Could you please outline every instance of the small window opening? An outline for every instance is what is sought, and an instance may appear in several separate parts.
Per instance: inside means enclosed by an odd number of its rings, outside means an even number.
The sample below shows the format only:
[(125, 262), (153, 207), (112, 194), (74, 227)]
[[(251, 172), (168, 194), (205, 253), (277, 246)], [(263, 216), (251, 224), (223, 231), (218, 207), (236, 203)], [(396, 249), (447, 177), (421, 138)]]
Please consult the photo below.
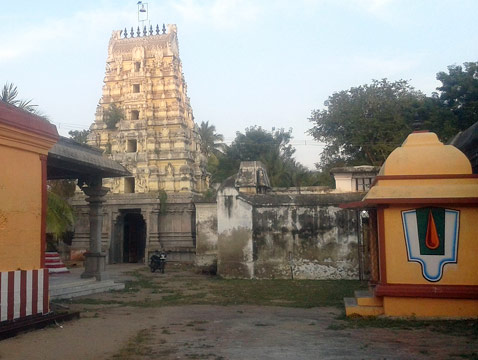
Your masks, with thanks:
[(129, 152), (136, 152), (137, 150), (137, 140), (127, 140), (127, 147), (126, 151)]
[(124, 191), (126, 193), (134, 193), (135, 191), (135, 181), (134, 177), (125, 177), (124, 180), (124, 186), (125, 184)]
[(139, 62), (135, 62), (134, 64), (134, 68), (135, 72), (139, 72), (141, 67), (141, 63)]
[(372, 178), (357, 178), (356, 181), (356, 190), (359, 191), (368, 191), (372, 182)]
[(140, 91), (140, 84), (133, 84), (133, 93), (139, 93)]
[(138, 120), (139, 118), (139, 111), (137, 110), (132, 110), (131, 113), (131, 119), (134, 120)]

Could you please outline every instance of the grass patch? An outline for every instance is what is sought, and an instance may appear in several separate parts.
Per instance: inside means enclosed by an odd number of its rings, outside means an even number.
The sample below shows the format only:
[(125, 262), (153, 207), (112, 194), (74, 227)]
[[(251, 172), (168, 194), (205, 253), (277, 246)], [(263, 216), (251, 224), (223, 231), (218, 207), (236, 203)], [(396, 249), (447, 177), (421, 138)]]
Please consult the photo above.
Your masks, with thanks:
[(457, 357), (464, 359), (478, 360), (478, 353), (475, 352), (471, 353), (463, 353), (451, 355)]
[(401, 330), (422, 330), (424, 329), (449, 335), (468, 337), (475, 340), (478, 339), (478, 320), (429, 320), (407, 319), (401, 319), (382, 317), (347, 317), (343, 314), (336, 319), (340, 321), (327, 326), (329, 330), (342, 330), (350, 328), (356, 329), (367, 328), (385, 328)]
[(253, 304), (251, 305), (265, 305), (306, 308), (328, 306), (343, 307), (343, 298), (352, 295), (356, 289), (368, 288), (366, 282), (362, 282), (353, 280), (242, 280), (236, 279), (232, 280), (218, 279), (211, 281), (210, 293), (216, 298), (217, 304), (226, 305)]
[(136, 270), (132, 272), (126, 273), (129, 275), (135, 277), (135, 280), (129, 280), (125, 282), (125, 289), (116, 291), (118, 293), (124, 292), (128, 293), (140, 291), (138, 290), (143, 289), (151, 289), (156, 290), (161, 288), (154, 281), (154, 277), (148, 276), (144, 269), (139, 269), (141, 270)]
[[(352, 296), (355, 290), (368, 287), (366, 282), (351, 280), (288, 280), (284, 279), (264, 280), (234, 279), (225, 279), (213, 276), (195, 274), (192, 266), (174, 264), (168, 268), (167, 276), (158, 276), (149, 272), (147, 267), (128, 273), (134, 279), (126, 282), (125, 289), (111, 293), (111, 300), (97, 300), (92, 296), (87, 299), (77, 299), (72, 302), (80, 304), (96, 304), (100, 305), (113, 304), (138, 307), (151, 307), (193, 305), (245, 305), (276, 306), (306, 308), (328, 306), (343, 308), (343, 297)], [(128, 298), (119, 298), (120, 293), (128, 294)], [(138, 299), (147, 295), (147, 299)], [(135, 300), (136, 294), (140, 295)]]
[(123, 304), (123, 302), (116, 300), (111, 300), (107, 299), (107, 300), (102, 299), (90, 298), (76, 298), (72, 299), (61, 299), (52, 301), (52, 303), (66, 303), (73, 304), (94, 305), (119, 305)]

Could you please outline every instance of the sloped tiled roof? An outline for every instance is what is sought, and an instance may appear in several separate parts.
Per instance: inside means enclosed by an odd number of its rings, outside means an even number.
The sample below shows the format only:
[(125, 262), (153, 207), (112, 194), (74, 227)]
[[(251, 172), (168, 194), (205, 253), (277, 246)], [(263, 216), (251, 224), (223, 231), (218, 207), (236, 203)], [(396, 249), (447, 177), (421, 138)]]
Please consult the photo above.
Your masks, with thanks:
[(106, 178), (111, 177), (122, 177), (131, 175), (121, 164), (104, 156), (102, 150), (86, 145), (77, 142), (71, 139), (61, 136), (59, 140), (48, 153), (48, 166), (47, 173), (48, 179), (73, 179), (84, 178), (90, 176)]

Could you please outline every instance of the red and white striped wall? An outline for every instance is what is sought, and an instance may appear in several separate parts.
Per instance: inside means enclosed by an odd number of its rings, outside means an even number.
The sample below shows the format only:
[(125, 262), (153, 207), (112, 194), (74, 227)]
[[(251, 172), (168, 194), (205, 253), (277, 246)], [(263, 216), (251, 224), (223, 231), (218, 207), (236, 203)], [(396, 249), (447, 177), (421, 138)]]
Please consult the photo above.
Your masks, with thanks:
[(13, 320), (36, 314), (45, 314), (49, 312), (49, 307), (48, 296), (49, 292), (48, 269), (40, 269), (38, 270), (22, 270), (6, 272), (0, 272), (0, 322)]

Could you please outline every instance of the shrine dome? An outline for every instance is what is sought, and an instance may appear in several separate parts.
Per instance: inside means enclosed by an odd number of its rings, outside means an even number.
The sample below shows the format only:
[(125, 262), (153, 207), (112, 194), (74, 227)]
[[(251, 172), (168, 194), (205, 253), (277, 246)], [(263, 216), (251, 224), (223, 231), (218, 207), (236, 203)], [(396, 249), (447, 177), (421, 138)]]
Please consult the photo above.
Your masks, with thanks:
[(471, 174), (472, 170), (470, 162), (462, 152), (452, 145), (445, 145), (440, 142), (436, 134), (431, 132), (413, 132), (407, 138), (400, 147), (396, 148), (388, 157), (382, 167), (378, 175), (430, 175)]

